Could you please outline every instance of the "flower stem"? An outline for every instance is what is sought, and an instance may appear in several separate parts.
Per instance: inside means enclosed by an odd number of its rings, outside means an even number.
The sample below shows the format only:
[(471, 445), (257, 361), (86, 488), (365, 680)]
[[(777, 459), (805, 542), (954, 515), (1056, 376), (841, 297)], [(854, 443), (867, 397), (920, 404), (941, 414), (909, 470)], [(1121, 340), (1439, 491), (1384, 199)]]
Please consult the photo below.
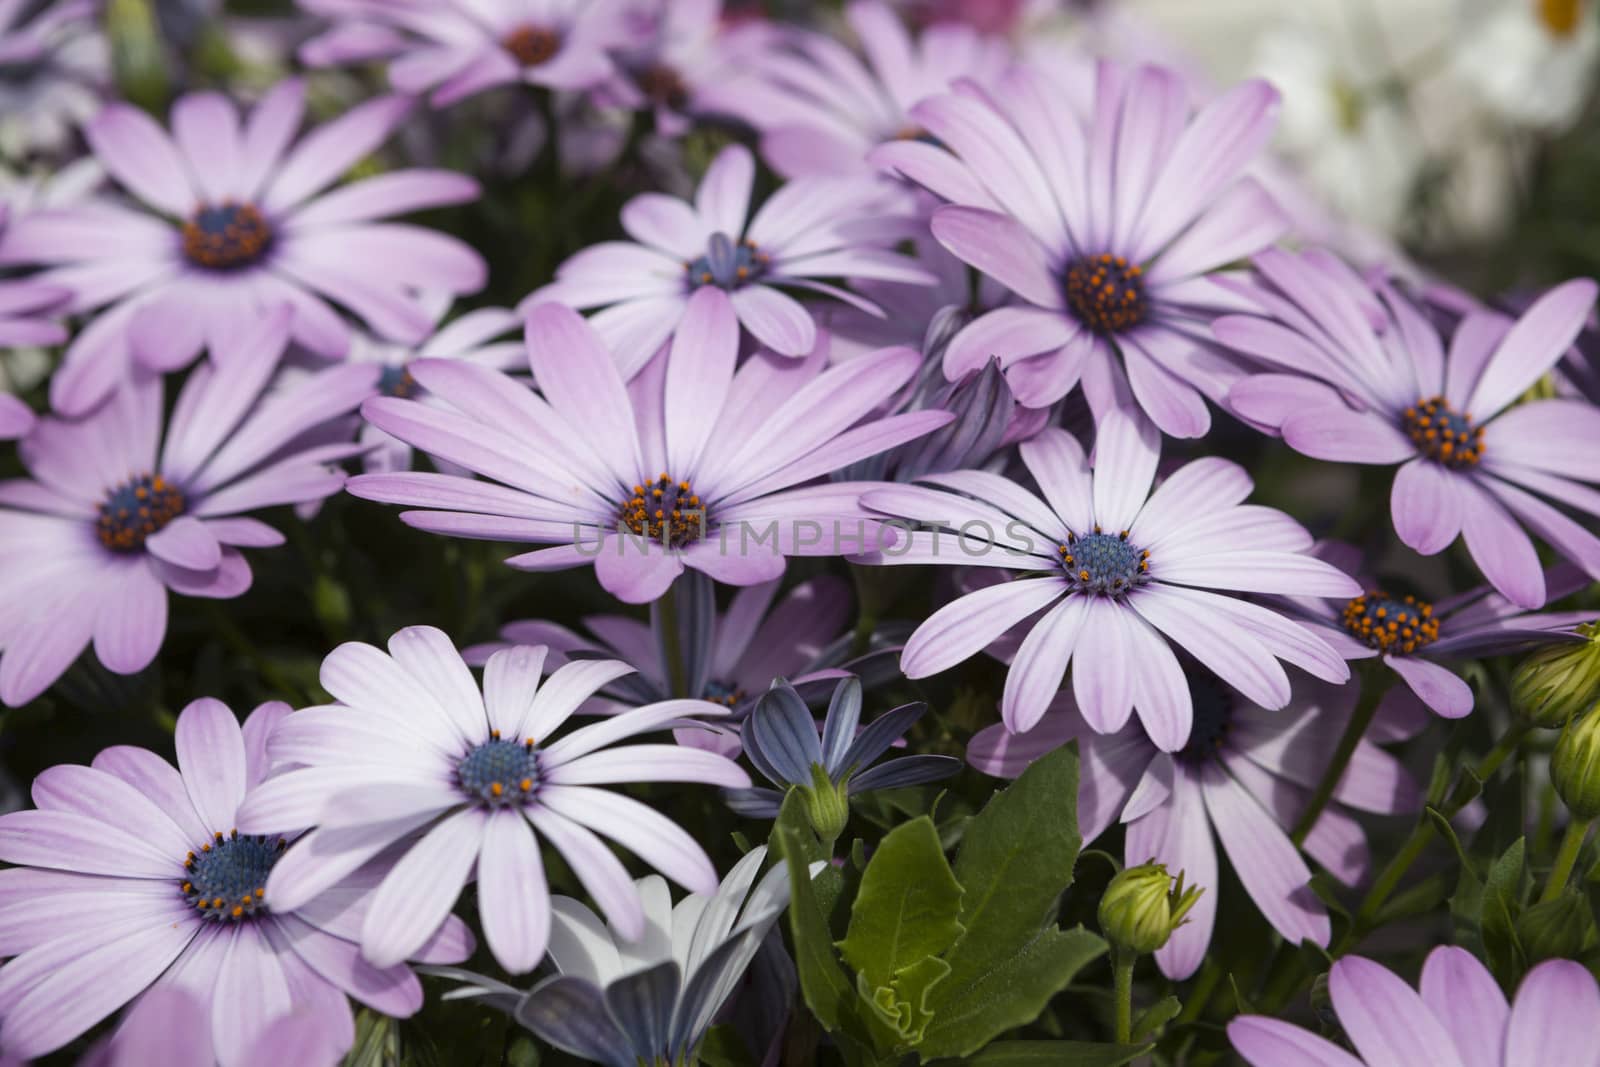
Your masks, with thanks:
[(1208, 955), (1205, 965), (1197, 977), (1175, 1022), (1181, 1024), (1194, 1022), (1200, 1018), (1209, 1004), (1212, 994), (1220, 982), (1223, 974), (1221, 965), (1217, 963), (1214, 955)]
[(1360, 697), (1309, 804), (1294, 827), (1290, 837), (1297, 846), (1301, 845), (1330, 801), (1360, 741), (1370, 726), (1383, 696), (1392, 682), (1394, 674), (1381, 666), (1369, 665), (1363, 671)]
[(676, 599), (677, 581), (668, 586), (660, 600), (660, 615), (661, 637), (666, 663), (669, 692), (672, 697), (686, 697), (686, 681), (682, 653)]
[(1540, 899), (1540, 903), (1556, 899), (1565, 888), (1587, 837), (1591, 824), (1590, 820), (1573, 818), (1569, 823), (1563, 837), (1547, 883)]
[(1132, 1038), (1132, 982), (1135, 959), (1134, 954), (1118, 950), (1114, 952), (1113, 962), (1116, 1040), (1119, 1044), (1130, 1045)]

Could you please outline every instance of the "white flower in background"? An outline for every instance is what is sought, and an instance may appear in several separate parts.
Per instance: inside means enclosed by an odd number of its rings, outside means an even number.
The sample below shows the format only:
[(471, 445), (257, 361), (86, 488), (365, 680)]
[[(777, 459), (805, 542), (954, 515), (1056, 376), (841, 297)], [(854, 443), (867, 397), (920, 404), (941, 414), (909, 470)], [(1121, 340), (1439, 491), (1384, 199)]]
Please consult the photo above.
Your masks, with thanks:
[(1576, 120), (1589, 94), (1600, 53), (1600, 27), (1593, 4), (1585, 0), (1467, 0), (1462, 17), (1462, 38), (1454, 56), (1453, 71), (1500, 119), (1511, 124), (1560, 129)]
[(1252, 72), (1270, 81), (1282, 94), (1277, 147), (1341, 216), (1386, 233), (1393, 232), (1403, 218), (1425, 158), (1423, 147), (1401, 99), (1384, 85), (1395, 76), (1372, 64), (1370, 51), (1347, 46), (1331, 28), (1292, 23), (1275, 27), (1259, 37)]
[(75, 128), (98, 110), (102, 102), (98, 87), (109, 81), (110, 65), (108, 46), (95, 21), (97, 5), (93, 0), (57, 0), (53, 3), (31, 4), (21, 0), (0, 0), (0, 158), (21, 159), (36, 153), (52, 154), (67, 146)]

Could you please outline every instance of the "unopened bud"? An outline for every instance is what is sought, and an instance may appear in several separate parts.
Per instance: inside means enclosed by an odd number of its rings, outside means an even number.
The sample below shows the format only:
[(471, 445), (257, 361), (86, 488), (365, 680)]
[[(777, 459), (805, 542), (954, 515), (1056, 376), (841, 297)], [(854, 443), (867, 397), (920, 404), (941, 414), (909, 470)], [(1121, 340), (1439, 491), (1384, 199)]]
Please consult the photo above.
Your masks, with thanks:
[(1550, 758), (1550, 777), (1557, 793), (1573, 817), (1587, 821), (1600, 817), (1600, 708), (1593, 708), (1571, 718), (1564, 727)]
[(1099, 921), (1104, 936), (1118, 949), (1142, 954), (1154, 952), (1166, 944), (1174, 930), (1180, 926), (1203, 890), (1198, 886), (1185, 887), (1181, 870), (1175, 880), (1168, 875), (1165, 865), (1152, 861), (1140, 866), (1127, 868), (1114, 877), (1106, 888), (1099, 905)]
[(834, 840), (842, 833), (848, 821), (849, 811), (847, 788), (844, 783), (834, 784), (822, 766), (812, 765), (812, 784), (797, 786), (804, 803), (804, 809), (813, 830), (824, 840)]
[(1582, 643), (1555, 644), (1539, 649), (1522, 660), (1514, 670), (1511, 681), (1512, 706), (1519, 715), (1539, 727), (1558, 729), (1574, 716), (1600, 700), (1600, 628), (1592, 624), (1578, 627), (1578, 632), (1586, 638)]
[(1572, 958), (1582, 955), (1595, 924), (1586, 897), (1570, 888), (1553, 899), (1533, 904), (1518, 917), (1515, 924), (1517, 939), (1529, 964), (1552, 958)]

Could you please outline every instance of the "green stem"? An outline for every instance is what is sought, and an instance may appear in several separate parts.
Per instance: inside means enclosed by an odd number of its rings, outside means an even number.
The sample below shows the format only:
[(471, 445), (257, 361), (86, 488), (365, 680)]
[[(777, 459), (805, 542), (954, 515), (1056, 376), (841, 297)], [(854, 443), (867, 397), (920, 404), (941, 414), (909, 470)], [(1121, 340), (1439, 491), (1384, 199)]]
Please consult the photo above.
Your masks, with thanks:
[(1331, 799), (1360, 741), (1370, 726), (1383, 696), (1393, 681), (1393, 673), (1384, 667), (1369, 666), (1363, 673), (1360, 697), (1309, 804), (1292, 831), (1291, 838), (1297, 846), (1302, 844)]
[(1119, 950), (1114, 953), (1113, 963), (1114, 983), (1114, 994), (1116, 1017), (1116, 1041), (1122, 1045), (1132, 1044), (1132, 980), (1136, 955)]
[(249, 659), (254, 669), (260, 674), (278, 691), (282, 698), (292, 704), (298, 704), (303, 696), (300, 687), (272, 661), (262, 653), (220, 606), (218, 601), (206, 600), (206, 609), (217, 632), (235, 652)]
[(1544, 890), (1540, 898), (1541, 903), (1556, 899), (1563, 891), (1569, 879), (1588, 834), (1592, 820), (1573, 818), (1568, 824)]
[(678, 623), (676, 597), (676, 581), (667, 588), (660, 600), (660, 621), (664, 651), (667, 661), (669, 691), (672, 697), (685, 697), (687, 683), (682, 659), (681, 640)]
[(1203, 968), (1197, 977), (1175, 1022), (1179, 1025), (1196, 1021), (1202, 1016), (1211, 998), (1223, 975), (1222, 968), (1213, 955), (1209, 955)]

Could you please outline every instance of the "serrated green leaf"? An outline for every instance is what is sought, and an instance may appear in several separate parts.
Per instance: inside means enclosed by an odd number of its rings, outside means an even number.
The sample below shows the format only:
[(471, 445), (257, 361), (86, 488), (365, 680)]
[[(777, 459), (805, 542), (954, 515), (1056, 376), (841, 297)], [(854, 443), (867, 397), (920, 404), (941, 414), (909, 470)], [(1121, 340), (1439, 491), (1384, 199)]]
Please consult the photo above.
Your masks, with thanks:
[(959, 921), (963, 891), (944, 856), (933, 821), (924, 815), (898, 827), (884, 838), (869, 862), (851, 908), (851, 917), (847, 937), (838, 944), (844, 959), (875, 988), (889, 986), (895, 974), (926, 958), (942, 954), (964, 930)]
[(1162, 1027), (1176, 1017), (1181, 1011), (1181, 1004), (1175, 996), (1168, 996), (1151, 1006), (1133, 1021), (1131, 1033), (1134, 1040), (1141, 1040), (1148, 1036), (1155, 1036)]
[(1026, 1067), (1037, 1064), (1048, 1064), (1060, 1067), (1120, 1067), (1151, 1051), (1154, 1045), (1126, 1045), (1070, 1041), (1011, 1041), (996, 1043), (961, 1062), (969, 1067)]
[(1032, 1022), (1053, 996), (1069, 984), (1081, 968), (1105, 953), (1107, 946), (1101, 938), (1081, 928), (1064, 931), (1051, 927), (1041, 932), (1028, 944), (957, 985), (955, 972), (935, 987), (930, 1002), (934, 1018), (917, 1050), (924, 1061), (941, 1057), (971, 1055), (1004, 1031)]
[(1075, 744), (1055, 750), (1032, 764), (1010, 787), (995, 794), (969, 826), (955, 864), (955, 878), (964, 889), (959, 919), (966, 931), (943, 957), (952, 966), (952, 976), (940, 986), (939, 1000), (958, 996), (1032, 942), (1054, 917), (1060, 896), (1070, 885), (1081, 842), (1077, 827), (1078, 758)]

